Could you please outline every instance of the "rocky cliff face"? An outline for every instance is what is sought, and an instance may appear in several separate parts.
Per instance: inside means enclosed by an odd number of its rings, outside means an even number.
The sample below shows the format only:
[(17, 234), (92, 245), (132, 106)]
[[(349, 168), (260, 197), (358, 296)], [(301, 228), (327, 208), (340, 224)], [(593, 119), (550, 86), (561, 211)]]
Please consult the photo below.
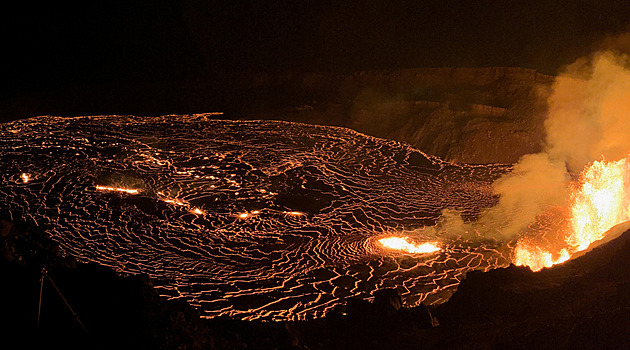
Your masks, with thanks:
[[(370, 135), (406, 142), (429, 153), (450, 161), (472, 163), (515, 163), (522, 155), (540, 151), (544, 137), (543, 122), (546, 111), (546, 99), (553, 77), (522, 68), (495, 67), (491, 68), (442, 68), (360, 72), (353, 75), (311, 74), (282, 76), (266, 74), (238, 77), (236, 86), (248, 96), (249, 104), (243, 104), (236, 113), (248, 118), (279, 119), (348, 127)], [(299, 102), (300, 106), (291, 106), (290, 102)]]

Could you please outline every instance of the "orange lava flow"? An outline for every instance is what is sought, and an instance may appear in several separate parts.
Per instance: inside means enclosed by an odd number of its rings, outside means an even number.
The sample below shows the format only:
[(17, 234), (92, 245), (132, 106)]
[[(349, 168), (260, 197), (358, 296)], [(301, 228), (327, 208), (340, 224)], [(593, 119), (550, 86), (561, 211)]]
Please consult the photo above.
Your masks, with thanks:
[(167, 203), (180, 206), (185, 206), (186, 204), (185, 202), (179, 199), (177, 199), (163, 198), (162, 200)]
[(581, 173), (579, 185), (572, 188), (569, 209), (570, 214), (568, 228), (564, 237), (564, 242), (566, 246), (560, 249), (556, 248), (555, 253), (522, 240), (517, 243), (514, 260), (515, 264), (528, 266), (534, 271), (567, 261), (574, 253), (584, 250), (592, 243), (603, 238), (608, 230), (614, 226), (630, 220), (630, 166), (630, 155), (626, 158), (616, 161), (595, 161)]
[(205, 214), (205, 212), (199, 208), (194, 208), (189, 211), (194, 214), (201, 215)]
[(138, 189), (122, 188), (118, 187), (104, 186), (98, 185), (97, 184), (96, 189), (102, 191), (114, 191), (126, 193), (131, 194), (136, 194), (140, 192)]
[(416, 244), (408, 242), (408, 237), (387, 237), (379, 239), (379, 243), (385, 247), (391, 249), (404, 251), (410, 253), (431, 253), (436, 252), (442, 249), (435, 244), (427, 242), (420, 244)]

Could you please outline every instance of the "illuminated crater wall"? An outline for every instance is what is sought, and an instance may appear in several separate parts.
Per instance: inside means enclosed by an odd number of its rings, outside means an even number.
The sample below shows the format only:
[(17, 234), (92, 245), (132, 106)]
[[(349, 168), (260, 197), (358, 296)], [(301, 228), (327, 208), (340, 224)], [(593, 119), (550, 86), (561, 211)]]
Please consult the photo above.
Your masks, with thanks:
[[(72, 118), (40, 117), (0, 125), (1, 168), (0, 207), (2, 217), (40, 227), (60, 246), (62, 252), (84, 262), (96, 262), (124, 274), (148, 274), (163, 297), (180, 298), (201, 309), (206, 317), (229, 315), (244, 319), (301, 319), (321, 316), (351, 296), (368, 299), (374, 290), (387, 287), (399, 287), (406, 305), (443, 302), (451, 295), (467, 271), (507, 266), (509, 258), (499, 242), (468, 234), (431, 229), (444, 209), (453, 208), (469, 220), (498, 201), (491, 188), (492, 182), (509, 170), (507, 166), (471, 166), (446, 163), (401, 143), (362, 135), (349, 129), (270, 121), (220, 121), (197, 115), (148, 118), (112, 116)], [(438, 252), (414, 253), (387, 249), (378, 240), (390, 236), (407, 237), (409, 244), (435, 243), (441, 248)]]

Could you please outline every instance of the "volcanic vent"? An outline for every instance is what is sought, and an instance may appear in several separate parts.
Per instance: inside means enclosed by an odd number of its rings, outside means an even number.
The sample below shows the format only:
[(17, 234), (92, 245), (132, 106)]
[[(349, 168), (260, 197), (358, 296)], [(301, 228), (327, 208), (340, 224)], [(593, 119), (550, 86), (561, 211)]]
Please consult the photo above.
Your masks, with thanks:
[[(521, 173), (509, 175), (515, 188), (527, 186), (544, 191), (538, 199), (519, 197), (541, 205), (531, 211), (534, 216), (525, 221), (530, 227), (518, 233), (524, 237), (519, 239), (515, 252), (515, 263), (522, 265), (527, 265), (536, 270), (566, 261), (574, 254), (588, 248), (590, 244), (605, 237), (607, 230), (630, 219), (630, 167), (628, 163), (630, 155), (630, 144), (627, 134), (630, 129), (627, 113), (630, 108), (630, 72), (626, 69), (627, 61), (625, 57), (618, 57), (609, 52), (601, 52), (570, 66), (567, 73), (557, 78), (551, 98), (549, 115), (545, 124), (547, 135), (547, 146), (544, 153), (524, 157), (516, 167), (521, 169)], [(540, 165), (535, 168), (528, 168), (523, 165), (534, 157), (541, 159)], [(553, 222), (543, 230), (539, 229), (541, 221)], [(515, 221), (523, 220), (522, 215), (516, 214)]]

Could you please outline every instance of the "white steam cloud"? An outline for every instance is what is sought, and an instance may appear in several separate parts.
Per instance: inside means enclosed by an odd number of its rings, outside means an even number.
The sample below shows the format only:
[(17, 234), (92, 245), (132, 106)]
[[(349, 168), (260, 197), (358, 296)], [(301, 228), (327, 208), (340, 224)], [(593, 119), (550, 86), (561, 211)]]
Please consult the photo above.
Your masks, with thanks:
[(556, 79), (552, 96), (549, 101), (550, 107), (549, 116), (545, 123), (547, 135), (547, 151), (551, 158), (566, 162), (571, 171), (579, 172), (588, 164), (603, 157), (609, 161), (618, 160), (627, 156), (630, 150), (630, 71), (625, 68), (625, 57), (617, 57), (610, 52), (599, 53), (591, 60), (579, 60), (568, 68), (567, 74), (562, 75)]
[[(568, 67), (565, 73), (557, 77), (549, 101), (549, 112), (545, 123), (546, 135), (546, 146), (543, 153), (523, 156), (511, 173), (505, 175), (493, 184), (494, 189), (500, 196), (498, 205), (490, 209), (481, 216), (479, 223), (485, 224), (486, 228), (494, 227), (501, 237), (508, 239), (525, 233), (538, 216), (555, 207), (562, 207), (568, 205), (570, 176), (569, 172), (580, 173), (588, 164), (603, 158), (609, 161), (621, 159), (630, 154), (630, 72), (626, 67), (625, 56), (617, 56), (609, 52), (600, 52), (587, 59), (581, 59)], [(488, 232), (491, 236), (497, 233)]]
[(493, 185), (495, 192), (500, 196), (499, 203), (482, 214), (479, 223), (483, 224), (487, 229), (493, 229), (497, 232), (487, 232), (491, 235), (506, 238), (511, 238), (521, 233), (541, 214), (550, 208), (567, 205), (569, 196), (568, 188), (569, 178), (564, 163), (552, 160), (547, 153), (525, 155), (514, 168), (511, 173), (505, 175), (496, 181)]
[(630, 71), (626, 67), (626, 57), (608, 52), (600, 52), (588, 58), (581, 59), (569, 66), (565, 72), (557, 77), (553, 86), (552, 93), (548, 100), (549, 110), (545, 123), (546, 135), (546, 145), (543, 153), (524, 155), (510, 173), (503, 176), (493, 184), (493, 189), (500, 197), (498, 204), (482, 213), (476, 222), (465, 223), (454, 210), (445, 210), (435, 228), (436, 233), (455, 232), (462, 234), (470, 232), (503, 240), (509, 240), (524, 235), (540, 215), (555, 208), (567, 208), (569, 203), (569, 187), (572, 173), (579, 173), (592, 162), (603, 158), (608, 161), (618, 160), (630, 155)]

